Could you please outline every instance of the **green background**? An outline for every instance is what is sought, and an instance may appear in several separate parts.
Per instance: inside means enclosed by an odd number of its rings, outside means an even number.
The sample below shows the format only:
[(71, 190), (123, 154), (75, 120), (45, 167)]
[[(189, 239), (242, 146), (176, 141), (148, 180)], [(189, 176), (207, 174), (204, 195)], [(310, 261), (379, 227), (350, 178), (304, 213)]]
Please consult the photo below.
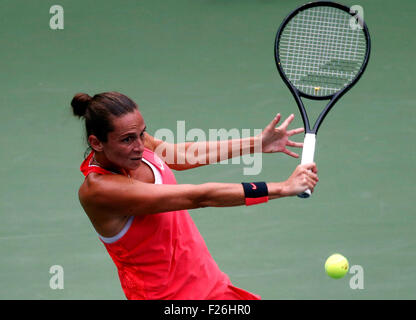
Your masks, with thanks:
[[(0, 6), (0, 82), (1, 88), (0, 143), (0, 299), (124, 299), (115, 267), (78, 202), (77, 191), (84, 178), (78, 170), (86, 148), (82, 122), (71, 116), (70, 101), (76, 92), (96, 93), (113, 90), (126, 94), (137, 102), (152, 135), (160, 128), (168, 128), (176, 133), (176, 120), (186, 120), (186, 129), (200, 128), (206, 132), (211, 128), (264, 128), (278, 111), (285, 117), (294, 112), (296, 116), (291, 128), (302, 126), (294, 100), (278, 74), (274, 64), (273, 49), (275, 33), (285, 15), (305, 1), (229, 0), (58, 1), (22, 1), (2, 0)], [(360, 82), (338, 102), (321, 127), (318, 137), (316, 157), (320, 179), (315, 193), (310, 199), (286, 198), (253, 207), (207, 208), (190, 211), (192, 216), (220, 268), (229, 275), (235, 285), (259, 294), (265, 299), (416, 299), (415, 178), (415, 73), (414, 1), (361, 0), (360, 2), (346, 1), (346, 5), (361, 4), (372, 38), (372, 53), (368, 67)], [(257, 176), (243, 176), (244, 164), (214, 165), (175, 174), (179, 183), (262, 181), (280, 181), (287, 178), (299, 161), (282, 154), (263, 155), (262, 172)], [(364, 270), (364, 289), (352, 290), (349, 285), (352, 273), (340, 280), (332, 280), (324, 272), (325, 259), (335, 251), (344, 254), (352, 265), (361, 265)], [(49, 8), (57, 3), (64, 8), (64, 30), (51, 30)], [(64, 290), (51, 290), (49, 267), (60, 264), (64, 269)]]

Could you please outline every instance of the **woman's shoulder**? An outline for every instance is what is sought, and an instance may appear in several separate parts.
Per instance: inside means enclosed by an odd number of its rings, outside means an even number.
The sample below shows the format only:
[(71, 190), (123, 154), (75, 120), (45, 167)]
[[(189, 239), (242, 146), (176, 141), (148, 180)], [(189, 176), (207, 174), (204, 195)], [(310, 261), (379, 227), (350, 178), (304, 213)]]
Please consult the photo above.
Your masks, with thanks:
[(125, 176), (116, 174), (112, 175), (106, 174), (93, 173), (95, 172), (88, 174), (78, 191), (78, 197), (81, 205), (89, 217), (93, 219), (106, 217), (119, 216), (118, 214), (114, 215), (114, 209), (121, 200), (122, 203), (129, 194), (130, 193), (124, 191), (132, 184), (129, 178)]
[(79, 189), (78, 195), (81, 203), (87, 203), (92, 201), (97, 198), (98, 195), (104, 195), (111, 192), (111, 186), (114, 180), (120, 179), (121, 175), (113, 175), (101, 174), (93, 172), (87, 175)]
[(78, 191), (79, 198), (82, 204), (88, 201), (94, 193), (94, 191), (102, 180), (102, 175), (92, 172), (86, 176)]
[(119, 175), (106, 175), (95, 173), (90, 173), (85, 179), (79, 190), (79, 198), (80, 202), (96, 231), (101, 235), (106, 237), (110, 237), (117, 234), (126, 221), (126, 217), (114, 214), (113, 206), (109, 206), (104, 199), (109, 199), (112, 191), (111, 182), (113, 179), (117, 179)]
[(87, 175), (79, 189), (81, 193), (88, 194), (93, 194), (99, 191), (104, 191), (106, 190), (111, 191), (111, 186), (115, 183), (119, 184), (120, 182), (124, 182), (128, 183), (129, 178), (123, 175), (119, 174), (103, 174), (92, 172)]

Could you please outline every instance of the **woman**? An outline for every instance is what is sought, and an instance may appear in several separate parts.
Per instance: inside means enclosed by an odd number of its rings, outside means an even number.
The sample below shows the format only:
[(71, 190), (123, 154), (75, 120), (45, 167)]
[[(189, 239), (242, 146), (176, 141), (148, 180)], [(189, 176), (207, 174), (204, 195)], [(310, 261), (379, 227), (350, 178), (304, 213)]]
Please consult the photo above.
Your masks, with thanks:
[[(241, 299), (260, 299), (259, 296), (233, 286), (227, 275), (221, 272), (208, 250), (203, 239), (186, 210), (210, 206), (219, 207), (255, 204), (282, 197), (296, 195), (308, 189), (313, 190), (318, 180), (315, 164), (298, 166), (287, 181), (275, 183), (206, 183), (198, 185), (177, 184), (171, 169), (184, 170), (208, 163), (214, 151), (218, 160), (235, 155), (235, 150), (241, 154), (253, 152), (255, 143), (261, 143), (263, 152), (284, 152), (294, 157), (299, 156), (288, 150), (285, 146), (302, 147), (301, 143), (289, 141), (289, 136), (302, 132), (304, 129), (286, 130), (293, 118), (292, 114), (279, 128), (275, 128), (280, 119), (280, 115), (276, 116), (260, 135), (239, 141), (197, 142), (174, 145), (156, 139), (145, 132), (146, 124), (135, 103), (126, 96), (116, 92), (105, 92), (92, 97), (83, 93), (76, 94), (71, 103), (74, 115), (84, 118), (88, 143), (92, 150), (80, 167), (85, 179), (79, 190), (79, 199), (100, 238), (117, 267), (121, 285), (128, 299), (218, 299), (222, 300)], [(194, 147), (196, 143), (202, 143), (204, 147), (191, 150), (206, 150), (195, 156), (206, 161), (188, 161), (186, 151)], [(174, 154), (172, 163), (163, 163), (160, 149)], [(243, 142), (249, 143), (251, 148), (242, 148)], [(224, 146), (229, 147), (226, 153), (222, 152)]]

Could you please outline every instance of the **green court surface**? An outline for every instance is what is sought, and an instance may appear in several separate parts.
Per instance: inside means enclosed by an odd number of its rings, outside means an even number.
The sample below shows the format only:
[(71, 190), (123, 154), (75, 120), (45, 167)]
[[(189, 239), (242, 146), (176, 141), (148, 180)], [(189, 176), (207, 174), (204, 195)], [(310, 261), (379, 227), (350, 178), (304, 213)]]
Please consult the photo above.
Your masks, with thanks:
[[(275, 68), (273, 49), (276, 30), (285, 16), (304, 1), (228, 0), (60, 1), (21, 1), (3, 0), (0, 5), (1, 46), (0, 185), (0, 299), (125, 299), (114, 265), (78, 202), (77, 191), (84, 178), (78, 170), (86, 148), (82, 123), (71, 115), (70, 102), (76, 92), (119, 91), (133, 98), (139, 105), (151, 134), (164, 127), (176, 132), (177, 121), (186, 120), (186, 129), (199, 128), (208, 134), (209, 129), (262, 129), (279, 112), (285, 117), (294, 112), (296, 116), (292, 129), (302, 125), (296, 104)], [(356, 2), (348, 0), (345, 5), (361, 4), (372, 39), (372, 52), (367, 70), (358, 84), (341, 99), (325, 120), (318, 135), (316, 157), (320, 181), (311, 199), (287, 198), (252, 207), (206, 208), (190, 211), (215, 260), (235, 285), (261, 295), (265, 299), (416, 299), (416, 272), (415, 147), (416, 95), (414, 87), (416, 41), (414, 20), (416, 1), (363, 0)], [(176, 173), (178, 183), (262, 181), (280, 181), (287, 178), (300, 161), (281, 154), (265, 154), (262, 158), (262, 170), (257, 176), (244, 176), (245, 163), (218, 164)], [(361, 266), (364, 272), (363, 289), (352, 289), (349, 285), (355, 275), (349, 273), (341, 280), (330, 279), (324, 272), (325, 259), (335, 251), (346, 255), (351, 265)], [(53, 30), (49, 28), (50, 6), (60, 4), (64, 10), (64, 30)], [(65, 288), (53, 290), (50, 286), (50, 268), (55, 265), (63, 266)], [(294, 139), (301, 142), (303, 134)]]

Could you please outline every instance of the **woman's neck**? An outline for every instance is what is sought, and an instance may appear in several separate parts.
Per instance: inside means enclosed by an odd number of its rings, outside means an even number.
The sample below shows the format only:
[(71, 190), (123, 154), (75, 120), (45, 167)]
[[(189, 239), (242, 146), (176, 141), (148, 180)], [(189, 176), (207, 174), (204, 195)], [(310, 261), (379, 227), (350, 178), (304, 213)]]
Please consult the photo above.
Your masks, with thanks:
[(96, 165), (102, 168), (112, 172), (124, 175), (130, 177), (129, 173), (126, 169), (115, 166), (109, 161), (103, 153), (93, 151), (92, 164)]

